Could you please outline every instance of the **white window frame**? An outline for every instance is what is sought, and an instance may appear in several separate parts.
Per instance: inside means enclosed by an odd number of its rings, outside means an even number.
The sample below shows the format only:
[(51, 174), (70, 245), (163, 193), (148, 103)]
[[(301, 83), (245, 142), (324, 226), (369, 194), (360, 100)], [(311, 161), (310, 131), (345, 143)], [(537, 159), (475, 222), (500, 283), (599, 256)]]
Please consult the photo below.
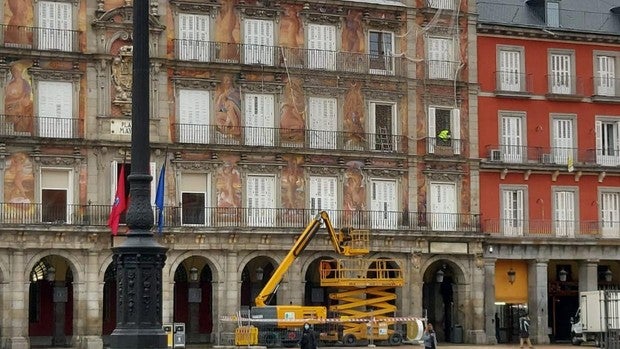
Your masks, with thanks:
[[(399, 216), (398, 207), (398, 182), (394, 179), (383, 179), (375, 178), (370, 180), (370, 205), (372, 218), (371, 220), (373, 229), (381, 229), (392, 230), (398, 228), (398, 220)], [(383, 199), (379, 196), (383, 193)], [(384, 185), (384, 189), (380, 187)]]
[[(247, 225), (253, 227), (272, 227), (275, 223), (276, 211), (276, 179), (275, 175), (249, 174), (246, 177), (246, 200), (247, 214)], [(261, 183), (252, 183), (260, 180), (264, 181), (265, 186), (261, 188), (252, 188), (252, 184), (261, 185)], [(270, 201), (271, 207), (264, 205), (267, 201)], [(271, 189), (271, 193), (267, 191)]]
[(428, 78), (432, 79), (455, 80), (455, 68), (456, 68), (454, 60), (455, 54), (455, 40), (453, 37), (427, 36), (426, 55), (428, 66)]
[[(54, 50), (68, 52), (73, 51), (74, 21), (73, 4), (69, 2), (57, 1), (39, 1), (35, 3), (37, 7), (37, 19), (39, 30), (37, 37), (37, 48), (41, 50)], [(45, 17), (44, 12), (51, 12), (51, 16)], [(60, 19), (63, 15), (69, 18)], [(24, 14), (16, 14), (19, 15), (26, 15)]]
[(553, 187), (552, 190), (553, 219), (555, 236), (573, 238), (577, 229), (577, 224), (579, 215), (578, 194), (578, 189), (574, 187)]
[(182, 143), (209, 144), (211, 138), (210, 111), (211, 92), (206, 90), (188, 89), (178, 89), (178, 111), (179, 119), (178, 136), (178, 141)]
[(269, 66), (274, 66), (274, 58), (275, 48), (274, 44), (275, 40), (274, 27), (274, 22), (270, 20), (256, 19), (249, 18), (243, 20), (244, 34), (244, 64), (257, 64)]
[(210, 16), (203, 14), (179, 13), (178, 18), (177, 32), (178, 36), (177, 52), (179, 60), (206, 62), (210, 61)]
[[(438, 182), (434, 181), (429, 183), (429, 198), (428, 196), (429, 203), (428, 205), (429, 209), (428, 213), (430, 216), (427, 221), (431, 222), (431, 229), (437, 231), (457, 231), (459, 206), (457, 198), (459, 197), (457, 184), (453, 182)], [(452, 188), (453, 198), (443, 198), (443, 201), (449, 203), (454, 203), (453, 212), (443, 212), (435, 211), (433, 207), (437, 197), (441, 198), (443, 196), (447, 195), (448, 188)], [(439, 196), (433, 194), (437, 191), (439, 191)], [(437, 202), (442, 202), (440, 198)]]
[[(181, 225), (190, 226), (200, 226), (211, 225), (211, 215), (207, 208), (211, 207), (211, 192), (212, 188), (211, 183), (211, 173), (181, 173), (178, 185), (179, 189), (179, 205), (181, 208)], [(199, 223), (186, 223), (182, 220), (184, 216), (183, 211), (183, 193), (198, 194), (204, 194), (203, 222)]]
[[(527, 186), (510, 186), (500, 185), (500, 222), (501, 230), (504, 236), (523, 236), (527, 227), (527, 221), (528, 213), (527, 209), (528, 195)], [(516, 199), (516, 205), (520, 205), (522, 207), (511, 208)], [(507, 213), (510, 213), (510, 217), (507, 217)], [(506, 202), (510, 199), (511, 203)]]
[(620, 189), (613, 187), (599, 187), (598, 199), (599, 205), (599, 218), (601, 229), (602, 238), (620, 238)]
[(444, 10), (448, 10), (455, 11), (457, 8), (457, 4), (456, 0), (426, 0), (428, 7), (436, 9)]
[[(527, 153), (526, 149), (527, 144), (526, 133), (526, 118), (524, 113), (505, 111), (500, 111), (499, 116), (498, 130), (499, 138), (499, 143), (501, 158), (502, 162), (517, 163), (521, 163), (527, 160)], [(517, 134), (510, 135), (504, 132), (507, 129), (503, 126), (508, 126), (518, 131)], [(510, 119), (514, 125), (510, 125), (506, 123)]]
[(526, 84), (525, 65), (525, 51), (523, 46), (498, 46), (497, 51), (497, 77), (496, 84), (498, 91), (515, 92), (524, 92)]
[(37, 127), (37, 133), (40, 137), (49, 138), (73, 138), (78, 130), (74, 130), (74, 94), (73, 96), (74, 87), (73, 83), (68, 81), (52, 81), (42, 80), (37, 82), (37, 116), (38, 120)]
[[(49, 167), (44, 167), (39, 170), (41, 180), (40, 183), (39, 196), (41, 199), (41, 205), (44, 205), (43, 198), (43, 190), (49, 189), (50, 190), (66, 190), (66, 215), (64, 223), (69, 224), (73, 224), (74, 198), (74, 191), (73, 187), (74, 179), (74, 173), (73, 169)], [(46, 184), (45, 176), (52, 173), (60, 173), (60, 175), (64, 176), (66, 182), (64, 186), (54, 183)], [(54, 222), (43, 222), (42, 210), (41, 208), (39, 221), (45, 223), (56, 223)]]
[(437, 144), (438, 135), (441, 130), (437, 130), (436, 120), (437, 109), (450, 110), (450, 138), (453, 154), (457, 155), (461, 153), (461, 137), (460, 132), (461, 128), (460, 123), (460, 109), (451, 107), (432, 106), (428, 108), (427, 133), (428, 137), (427, 146), (427, 152), (431, 154), (435, 153), (435, 148)]
[(256, 146), (274, 146), (275, 142), (275, 96), (272, 94), (248, 93), (244, 95), (244, 115), (245, 145)]
[[(115, 199), (118, 180), (118, 166), (121, 162), (114, 160), (111, 163), (110, 172), (111, 178), (111, 182), (110, 203), (113, 204)], [(150, 185), (151, 187), (151, 198), (150, 202), (153, 203), (155, 202), (157, 182), (156, 180), (152, 180)], [(150, 174), (153, 178), (157, 178), (157, 162), (149, 162), (149, 168)], [(125, 163), (130, 169), (130, 160), (128, 159)], [(130, 172), (126, 172), (127, 177)], [(126, 192), (126, 195), (129, 195), (129, 192)]]
[(596, 116), (595, 125), (596, 149), (596, 163), (603, 166), (616, 166), (620, 165), (620, 117)]
[(308, 57), (307, 64), (309, 69), (336, 70), (336, 31), (337, 33), (336, 26), (312, 23), (308, 23), (307, 31), (307, 37)]
[[(574, 163), (576, 158), (577, 134), (577, 117), (573, 114), (551, 114), (551, 144), (552, 148), (549, 156), (552, 163), (566, 165)], [(558, 126), (563, 126), (562, 128), (558, 128)], [(565, 126), (570, 125), (569, 128)]]
[(329, 214), (331, 222), (336, 226), (339, 226), (338, 204), (339, 200), (339, 181), (337, 177), (327, 176), (309, 176), (309, 189), (308, 194), (309, 200), (308, 207), (310, 208), (312, 217), (321, 211), (325, 211)]
[(337, 149), (338, 111), (338, 101), (336, 98), (320, 97), (309, 97), (308, 103), (309, 119), (308, 117), (309, 144), (310, 148), (319, 149)]
[(599, 96), (614, 97), (619, 97), (620, 95), (618, 91), (620, 87), (620, 83), (617, 72), (620, 72), (620, 53), (612, 51), (594, 51), (593, 61), (594, 71), (594, 81), (595, 95)]
[[(393, 32), (374, 30), (369, 30), (368, 36), (369, 58), (369, 74), (388, 75), (394, 75), (394, 67), (395, 37)], [(382, 37), (380, 42), (384, 42), (383, 37), (388, 36), (390, 41), (388, 46), (384, 43), (383, 49), (378, 52), (373, 52), (372, 43), (371, 39), (373, 34), (375, 34)]]
[(575, 94), (576, 79), (575, 70), (575, 53), (571, 50), (561, 50), (551, 49), (548, 54), (549, 90), (550, 94)]

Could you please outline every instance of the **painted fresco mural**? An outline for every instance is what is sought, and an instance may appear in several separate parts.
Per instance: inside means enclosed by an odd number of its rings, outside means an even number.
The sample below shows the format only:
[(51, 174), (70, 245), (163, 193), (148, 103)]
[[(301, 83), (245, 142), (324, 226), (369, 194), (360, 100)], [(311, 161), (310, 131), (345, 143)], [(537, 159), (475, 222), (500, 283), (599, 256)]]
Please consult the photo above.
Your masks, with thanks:
[(342, 52), (365, 53), (366, 49), (365, 45), (366, 41), (362, 20), (362, 12), (359, 10), (350, 10), (345, 19), (343, 28), (342, 29), (342, 37), (341, 50)]
[(346, 163), (347, 169), (345, 170), (343, 190), (344, 190), (343, 201), (343, 209), (345, 212), (345, 221), (350, 224), (355, 216), (355, 211), (363, 211), (367, 209), (366, 200), (365, 178), (362, 170), (364, 163), (360, 161), (350, 161)]
[(299, 155), (286, 155), (282, 158), (288, 165), (282, 169), (282, 181), (281, 185), (282, 199), (282, 207), (288, 209), (305, 208), (305, 180), (303, 168), (300, 166), (303, 164), (304, 160), (303, 156)]
[(28, 155), (22, 152), (18, 152), (13, 154), (6, 159), (6, 169), (4, 173), (4, 202), (8, 204), (4, 206), (5, 209), (4, 216), (9, 223), (13, 217), (18, 224), (26, 215), (34, 213), (34, 206), (29, 204), (34, 203), (34, 176), (33, 165)]
[(19, 132), (32, 132), (33, 122), (33, 101), (31, 79), (28, 70), (32, 65), (32, 61), (21, 60), (10, 63), (10, 72), (8, 78), (8, 82), (5, 93), (5, 113), (9, 122), (13, 123), (14, 131)]
[(238, 45), (240, 42), (240, 24), (239, 17), (235, 8), (237, 4), (237, 0), (222, 0), (220, 11), (215, 22), (215, 26), (214, 41), (221, 43), (229, 43), (233, 45), (227, 45), (223, 44), (220, 48), (218, 54), (218, 58), (222, 60), (232, 60), (239, 61), (239, 56)]
[(292, 77), (286, 80), (286, 84), (284, 88), (282, 99), (280, 119), (280, 134), (282, 138), (282, 141), (289, 143), (304, 143), (304, 132), (306, 121), (306, 112), (305, 97), (302, 85), (303, 81), (299, 78)]
[(32, 46), (33, 32), (27, 29), (33, 26), (33, 1), (27, 0), (6, 0), (4, 7), (4, 22), (9, 25), (5, 27), (4, 40), (4, 44), (19, 46)]
[(242, 207), (242, 191), (241, 176), (236, 164), (239, 160), (238, 156), (228, 155), (223, 158), (224, 163), (216, 170), (216, 197), (218, 210), (217, 212), (219, 220), (234, 220), (238, 215), (236, 210), (230, 210), (233, 208), (238, 208)]
[(215, 114), (215, 123), (219, 132), (232, 138), (239, 139), (241, 132), (241, 98), (239, 90), (234, 84), (232, 75), (227, 74), (222, 77), (222, 81), (218, 87), (215, 94), (215, 102), (214, 106)]
[(343, 106), (344, 118), (343, 123), (345, 135), (345, 143), (348, 148), (362, 148), (364, 145), (366, 136), (364, 128), (365, 122), (365, 105), (360, 82), (351, 82), (344, 98), (344, 108)]

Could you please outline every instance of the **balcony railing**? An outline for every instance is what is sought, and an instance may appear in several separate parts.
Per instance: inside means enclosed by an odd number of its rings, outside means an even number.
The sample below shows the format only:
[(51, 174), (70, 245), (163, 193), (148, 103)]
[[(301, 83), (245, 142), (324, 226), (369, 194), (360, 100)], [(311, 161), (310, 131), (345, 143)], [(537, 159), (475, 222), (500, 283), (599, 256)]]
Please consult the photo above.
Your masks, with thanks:
[(454, 80), (459, 78), (456, 76), (458, 65), (459, 67), (459, 62), (443, 60), (427, 60), (427, 76), (429, 79), (450, 80)]
[(248, 44), (239, 44), (205, 41), (174, 39), (176, 58), (180, 60), (187, 61), (241, 64), (256, 64), (287, 68), (292, 68), (346, 72), (364, 74), (405, 76), (406, 72), (405, 62), (404, 58), (386, 55), (379, 55), (308, 49)]
[(432, 137), (425, 138), (426, 144), (426, 154), (433, 154), (445, 156), (459, 155), (463, 153), (464, 149), (465, 142), (460, 139), (444, 139)]
[(620, 97), (620, 79), (613, 77), (609, 76), (607, 77), (593, 77), (594, 95), (599, 97), (603, 97), (616, 98)]
[(38, 117), (0, 114), (0, 135), (5, 136), (23, 136), (49, 138), (63, 138), (67, 139), (76, 138), (80, 138), (80, 120), (75, 118)]
[(338, 149), (363, 151), (396, 152), (401, 153), (407, 150), (407, 137), (396, 135), (369, 133), (361, 133), (299, 129), (292, 129), (257, 127), (225, 127), (214, 125), (174, 124), (178, 143), (205, 144), (236, 145), (250, 146), (287, 147), (321, 149)]
[(620, 149), (584, 149), (564, 147), (534, 147), (502, 145), (487, 146), (487, 151), (486, 158), (488, 162), (523, 164), (530, 164), (570, 166), (616, 166), (620, 165)]
[(497, 219), (485, 219), (483, 223), (483, 232), (488, 233), (501, 235), (507, 237), (531, 237), (550, 238), (554, 237), (561, 238), (570, 238), (577, 237), (582, 238), (595, 237), (620, 238), (620, 222), (584, 221), (544, 220)]
[(503, 93), (510, 94), (508, 93), (521, 94), (530, 94), (533, 92), (532, 87), (532, 78), (531, 74), (527, 74), (516, 71), (496, 71), (495, 74), (496, 89), (496, 93)]
[[(169, 228), (188, 227), (221, 228), (259, 227), (280, 228), (303, 228), (317, 214), (316, 210), (302, 209), (267, 208), (229, 208), (184, 206), (166, 206), (164, 210), (164, 226)], [(359, 211), (333, 210), (329, 212), (332, 223), (337, 227), (352, 227), (362, 229), (392, 230), (436, 231), (475, 233), (480, 232), (480, 216), (475, 214), (431, 213), (423, 213), (392, 211)], [(38, 203), (0, 203), (0, 224), (9, 225), (14, 224), (23, 226), (24, 224), (37, 225), (44, 224), (106, 226), (112, 205), (49, 205)], [(154, 207), (154, 214), (157, 215)]]
[(39, 27), (34, 27), (7, 25), (1, 25), (1, 32), (3, 36), (1, 42), (3, 47), (9, 47), (24, 48), (40, 50), (60, 51), (69, 52), (77, 52), (79, 40), (80, 32), (76, 30), (43, 28)]
[(555, 74), (547, 75), (548, 87), (548, 94), (558, 96), (564, 95), (565, 96), (572, 96), (581, 97), (585, 96), (584, 84), (583, 83), (583, 78), (570, 74), (557, 73), (559, 74)]

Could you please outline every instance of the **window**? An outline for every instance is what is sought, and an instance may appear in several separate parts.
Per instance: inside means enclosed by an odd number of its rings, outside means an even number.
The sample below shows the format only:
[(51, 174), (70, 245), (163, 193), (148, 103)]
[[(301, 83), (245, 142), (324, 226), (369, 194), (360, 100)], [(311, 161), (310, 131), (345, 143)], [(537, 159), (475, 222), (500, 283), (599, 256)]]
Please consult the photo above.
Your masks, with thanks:
[(370, 117), (370, 133), (374, 133), (375, 135), (371, 140), (375, 143), (371, 145), (372, 149), (382, 151), (392, 151), (396, 150), (396, 143), (394, 137), (394, 131), (396, 127), (396, 118), (395, 114), (396, 110), (395, 104), (382, 102), (370, 102), (369, 119)]
[(607, 166), (616, 166), (620, 164), (620, 133), (619, 131), (620, 119), (601, 119), (596, 121), (596, 144), (597, 164)]
[(560, 9), (559, 0), (557, 1), (547, 0), (545, 4), (545, 13), (546, 23), (548, 27), (552, 27), (556, 28), (560, 26)]
[(505, 114), (500, 116), (500, 152), (502, 161), (516, 163), (524, 162), (524, 155), (525, 151), (524, 147), (523, 124), (523, 117), (518, 115)]
[(274, 96), (269, 94), (245, 94), (245, 139), (246, 145), (251, 145), (274, 146), (274, 132), (275, 128), (274, 113)]
[[(130, 192), (130, 187), (129, 183), (128, 178), (131, 172), (131, 163), (129, 159), (125, 162), (112, 161), (110, 169), (111, 179), (111, 190), (110, 201), (111, 205), (113, 205), (116, 194), (117, 185), (119, 181), (119, 177), (121, 166), (125, 166), (125, 172), (124, 170), (125, 178), (125, 192), (128, 197)], [(157, 180), (152, 180), (150, 184), (151, 188), (151, 197), (150, 202), (155, 203)], [(157, 178), (157, 166), (155, 162), (150, 162), (149, 167), (149, 173), (153, 178)], [(124, 213), (121, 217), (121, 222), (124, 222)], [(129, 205), (129, 202), (126, 203)]]
[(204, 62), (209, 61), (210, 54), (209, 47), (209, 16), (205, 15), (189, 14), (180, 14), (178, 20), (178, 42), (177, 46), (178, 54), (178, 58), (182, 60), (192, 60)]
[(331, 25), (309, 24), (308, 27), (308, 67), (311, 69), (317, 69), (336, 70), (336, 27)]
[(435, 153), (436, 146), (452, 148), (452, 154), (460, 154), (460, 146), (461, 142), (460, 135), (460, 109), (454, 109), (430, 107), (429, 109), (428, 132), (428, 139), (427, 147), (430, 154)]
[(246, 179), (247, 183), (246, 187), (247, 193), (247, 211), (248, 225), (254, 227), (269, 227), (274, 225), (275, 221), (275, 176), (255, 175), (248, 175)]
[(427, 41), (428, 77), (432, 79), (455, 79), (455, 70), (456, 66), (453, 60), (454, 54), (453, 41), (451, 38), (429, 37)]
[(456, 230), (457, 222), (457, 206), (456, 185), (453, 183), (430, 183), (430, 219), (432, 230), (438, 230), (451, 231)]
[(337, 114), (336, 110), (337, 106), (337, 100), (334, 98), (327, 98), (309, 97), (309, 124), (310, 148), (327, 149), (336, 149)]
[(554, 94), (574, 94), (573, 63), (573, 55), (569, 53), (550, 53), (550, 65), (549, 69), (550, 73), (549, 78), (550, 92)]
[(181, 198), (181, 224), (186, 225), (205, 225), (209, 223), (207, 208), (209, 203), (210, 175), (199, 173), (182, 173), (181, 176), (180, 186)]
[(502, 219), (503, 233), (506, 236), (522, 236), (524, 232), (524, 221), (525, 217), (524, 206), (525, 188), (501, 188)]
[(369, 31), (370, 74), (386, 74), (390, 75), (394, 74), (394, 60), (393, 56), (394, 48), (394, 44), (393, 33), (389, 32)]
[(456, 4), (455, 0), (427, 0), (427, 3), (430, 8), (440, 9), (449, 10), (456, 10)]
[(246, 19), (244, 22), (244, 62), (247, 64), (252, 64), (273, 65), (274, 59), (274, 33), (273, 22), (268, 20)]
[(566, 165), (574, 161), (575, 155), (574, 122), (573, 118), (565, 116), (558, 117), (554, 117), (552, 123), (552, 158), (550, 159), (553, 163)]
[(396, 180), (391, 180), (373, 179), (371, 182), (371, 202), (370, 204), (372, 213), (371, 227), (374, 229), (396, 229), (398, 221), (397, 202), (397, 185)]
[(38, 44), (38, 48), (42, 50), (49, 50), (72, 51), (73, 47), (72, 39), (73, 35), (72, 28), (73, 23), (72, 4), (67, 2), (44, 1), (40, 1), (38, 5)]
[(68, 170), (58, 169), (41, 169), (41, 221), (52, 223), (71, 223), (73, 210), (72, 201), (72, 172)]
[(334, 225), (339, 226), (337, 212), (338, 206), (338, 198), (337, 185), (338, 181), (336, 177), (330, 177), (310, 176), (310, 193), (309, 191), (311, 215), (314, 215), (320, 211), (324, 211), (328, 212), (330, 219)]
[(71, 82), (49, 81), (40, 81), (38, 84), (38, 122), (37, 126), (39, 136), (49, 138), (70, 138), (74, 137), (75, 131), (74, 126), (75, 120), (73, 117), (73, 85)]
[(498, 55), (497, 90), (502, 91), (521, 92), (525, 90), (525, 77), (524, 73), (523, 48), (500, 48)]
[(192, 143), (205, 144), (209, 143), (210, 126), (209, 125), (209, 111), (210, 93), (207, 91), (183, 89), (179, 91), (179, 125), (178, 129), (179, 135), (179, 142), (184, 143)]
[(601, 96), (605, 96), (618, 97), (618, 93), (616, 91), (617, 87), (615, 75), (615, 67), (618, 63), (617, 56), (601, 54), (595, 57), (595, 90), (595, 94)]
[(620, 192), (610, 191), (603, 191), (600, 193), (601, 227), (603, 237), (607, 237), (618, 238), (620, 235)]
[(577, 207), (575, 202), (577, 197), (575, 191), (571, 189), (559, 189), (553, 191), (554, 227), (556, 237), (574, 237), (575, 232), (576, 216), (575, 211)]

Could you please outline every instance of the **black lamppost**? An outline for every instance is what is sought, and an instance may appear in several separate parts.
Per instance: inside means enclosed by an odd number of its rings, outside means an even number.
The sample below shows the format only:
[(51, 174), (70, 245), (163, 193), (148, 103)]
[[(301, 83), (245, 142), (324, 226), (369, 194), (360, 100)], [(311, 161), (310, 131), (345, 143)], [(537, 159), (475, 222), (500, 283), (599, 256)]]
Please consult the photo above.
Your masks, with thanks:
[(154, 238), (152, 232), (154, 217), (150, 199), (150, 183), (152, 179), (149, 173), (150, 152), (149, 123), (149, 0), (133, 0), (133, 69), (132, 94), (131, 173), (129, 177), (131, 199), (126, 215), (126, 220), (129, 230), (126, 241), (113, 249), (117, 284), (117, 325), (110, 338), (111, 349), (126, 349), (167, 348), (167, 336), (162, 327), (162, 270), (166, 257), (165, 253), (167, 249), (159, 244)]

